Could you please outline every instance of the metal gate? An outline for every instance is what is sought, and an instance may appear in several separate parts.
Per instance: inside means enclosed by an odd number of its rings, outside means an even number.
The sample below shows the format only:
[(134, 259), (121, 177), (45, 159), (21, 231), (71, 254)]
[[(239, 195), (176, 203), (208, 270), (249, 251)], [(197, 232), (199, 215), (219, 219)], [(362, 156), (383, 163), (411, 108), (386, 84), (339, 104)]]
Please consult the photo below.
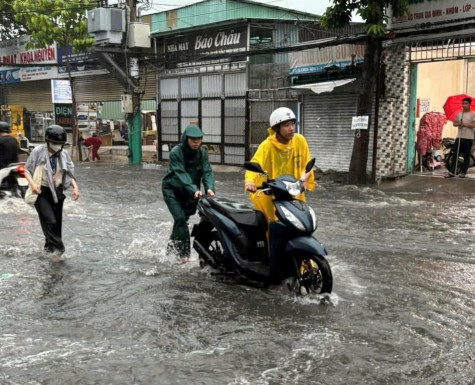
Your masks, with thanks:
[[(298, 108), (298, 100), (288, 95), (288, 91), (283, 90), (279, 91), (273, 90), (258, 90), (249, 92), (249, 107), (250, 111), (249, 128), (249, 137), (250, 157), (251, 159), (260, 143), (267, 138), (268, 134), (267, 129), (270, 127), (269, 118), (272, 112), (279, 107), (287, 107), (293, 110), (298, 118), (299, 117)], [(297, 131), (299, 131), (299, 125), (297, 121)]]
[(215, 163), (233, 165), (242, 165), (245, 160), (246, 138), (246, 106), (247, 72), (237, 72), (235, 73), (220, 73), (192, 76), (183, 76), (171, 78), (161, 78), (159, 84), (160, 108), (159, 159), (164, 160), (168, 159), (170, 150), (180, 141), (182, 132), (189, 123), (197, 123), (202, 129), (204, 134), (203, 147), (207, 150), (210, 162)]
[[(341, 90), (317, 95), (311, 94), (303, 96), (303, 133), (307, 140), (311, 156), (316, 158), (316, 166), (324, 171), (331, 170), (342, 172), (348, 172), (353, 149), (355, 131), (351, 130), (352, 117), (357, 115), (357, 107), (359, 95), (356, 91), (357, 84), (341, 88)], [(374, 97), (372, 112), (370, 119), (370, 132), (367, 169), (371, 171), (374, 124)]]

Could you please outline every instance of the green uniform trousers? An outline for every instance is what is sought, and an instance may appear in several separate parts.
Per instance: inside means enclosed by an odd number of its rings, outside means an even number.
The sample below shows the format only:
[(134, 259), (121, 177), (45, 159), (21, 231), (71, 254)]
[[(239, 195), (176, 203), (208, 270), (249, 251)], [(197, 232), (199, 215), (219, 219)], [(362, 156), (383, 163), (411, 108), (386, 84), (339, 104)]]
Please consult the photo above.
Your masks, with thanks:
[(180, 258), (190, 258), (190, 234), (187, 223), (190, 216), (195, 213), (198, 201), (192, 198), (185, 201), (177, 197), (172, 189), (163, 186), (162, 191), (167, 206), (174, 220), (173, 228), (167, 248), (168, 253), (174, 248)]

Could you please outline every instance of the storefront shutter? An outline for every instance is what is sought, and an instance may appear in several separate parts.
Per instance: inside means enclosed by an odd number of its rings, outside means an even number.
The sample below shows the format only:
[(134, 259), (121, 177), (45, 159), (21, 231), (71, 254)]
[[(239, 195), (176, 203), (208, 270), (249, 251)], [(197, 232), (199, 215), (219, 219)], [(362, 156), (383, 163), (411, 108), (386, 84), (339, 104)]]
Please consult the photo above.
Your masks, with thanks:
[[(303, 112), (303, 133), (307, 140), (311, 156), (316, 158), (316, 166), (324, 171), (331, 170), (348, 173), (352, 154), (355, 133), (351, 129), (352, 117), (357, 115), (358, 93), (355, 85), (345, 86), (330, 93), (304, 95)], [(374, 124), (374, 106), (373, 113), (370, 119), (370, 138), (368, 151), (369, 153), (367, 169), (371, 171)]]
[(13, 83), (6, 86), (6, 100), (8, 105), (19, 105), (24, 107), (27, 111), (44, 112), (53, 112), (53, 108), (51, 92), (51, 80), (39, 80), (37, 81)]
[[(73, 78), (76, 103), (95, 102), (100, 102), (121, 101), (121, 95), (127, 92), (118, 81), (108, 74), (101, 75), (80, 77)], [(143, 100), (156, 99), (156, 89), (155, 72), (150, 70), (144, 71), (141, 72), (140, 88), (144, 89), (145, 93), (142, 97)]]

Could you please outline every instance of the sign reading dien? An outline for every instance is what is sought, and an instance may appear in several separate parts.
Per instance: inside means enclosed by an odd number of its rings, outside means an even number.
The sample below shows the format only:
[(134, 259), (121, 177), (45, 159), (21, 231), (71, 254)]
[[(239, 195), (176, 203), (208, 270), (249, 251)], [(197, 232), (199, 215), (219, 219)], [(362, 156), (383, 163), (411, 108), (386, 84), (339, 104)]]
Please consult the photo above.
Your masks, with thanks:
[(352, 124), (351, 129), (354, 130), (363, 130), (368, 129), (369, 121), (369, 116), (367, 115), (363, 116), (360, 116), (352, 117)]

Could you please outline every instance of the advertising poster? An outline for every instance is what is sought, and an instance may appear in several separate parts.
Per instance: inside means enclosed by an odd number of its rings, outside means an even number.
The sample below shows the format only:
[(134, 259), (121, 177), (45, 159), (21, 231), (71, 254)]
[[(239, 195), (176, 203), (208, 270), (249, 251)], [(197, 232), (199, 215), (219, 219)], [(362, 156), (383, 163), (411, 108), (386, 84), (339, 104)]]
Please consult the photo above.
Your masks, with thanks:
[(72, 92), (69, 80), (52, 79), (51, 81), (52, 103), (55, 104), (59, 103), (60, 104), (65, 104), (72, 103)]

